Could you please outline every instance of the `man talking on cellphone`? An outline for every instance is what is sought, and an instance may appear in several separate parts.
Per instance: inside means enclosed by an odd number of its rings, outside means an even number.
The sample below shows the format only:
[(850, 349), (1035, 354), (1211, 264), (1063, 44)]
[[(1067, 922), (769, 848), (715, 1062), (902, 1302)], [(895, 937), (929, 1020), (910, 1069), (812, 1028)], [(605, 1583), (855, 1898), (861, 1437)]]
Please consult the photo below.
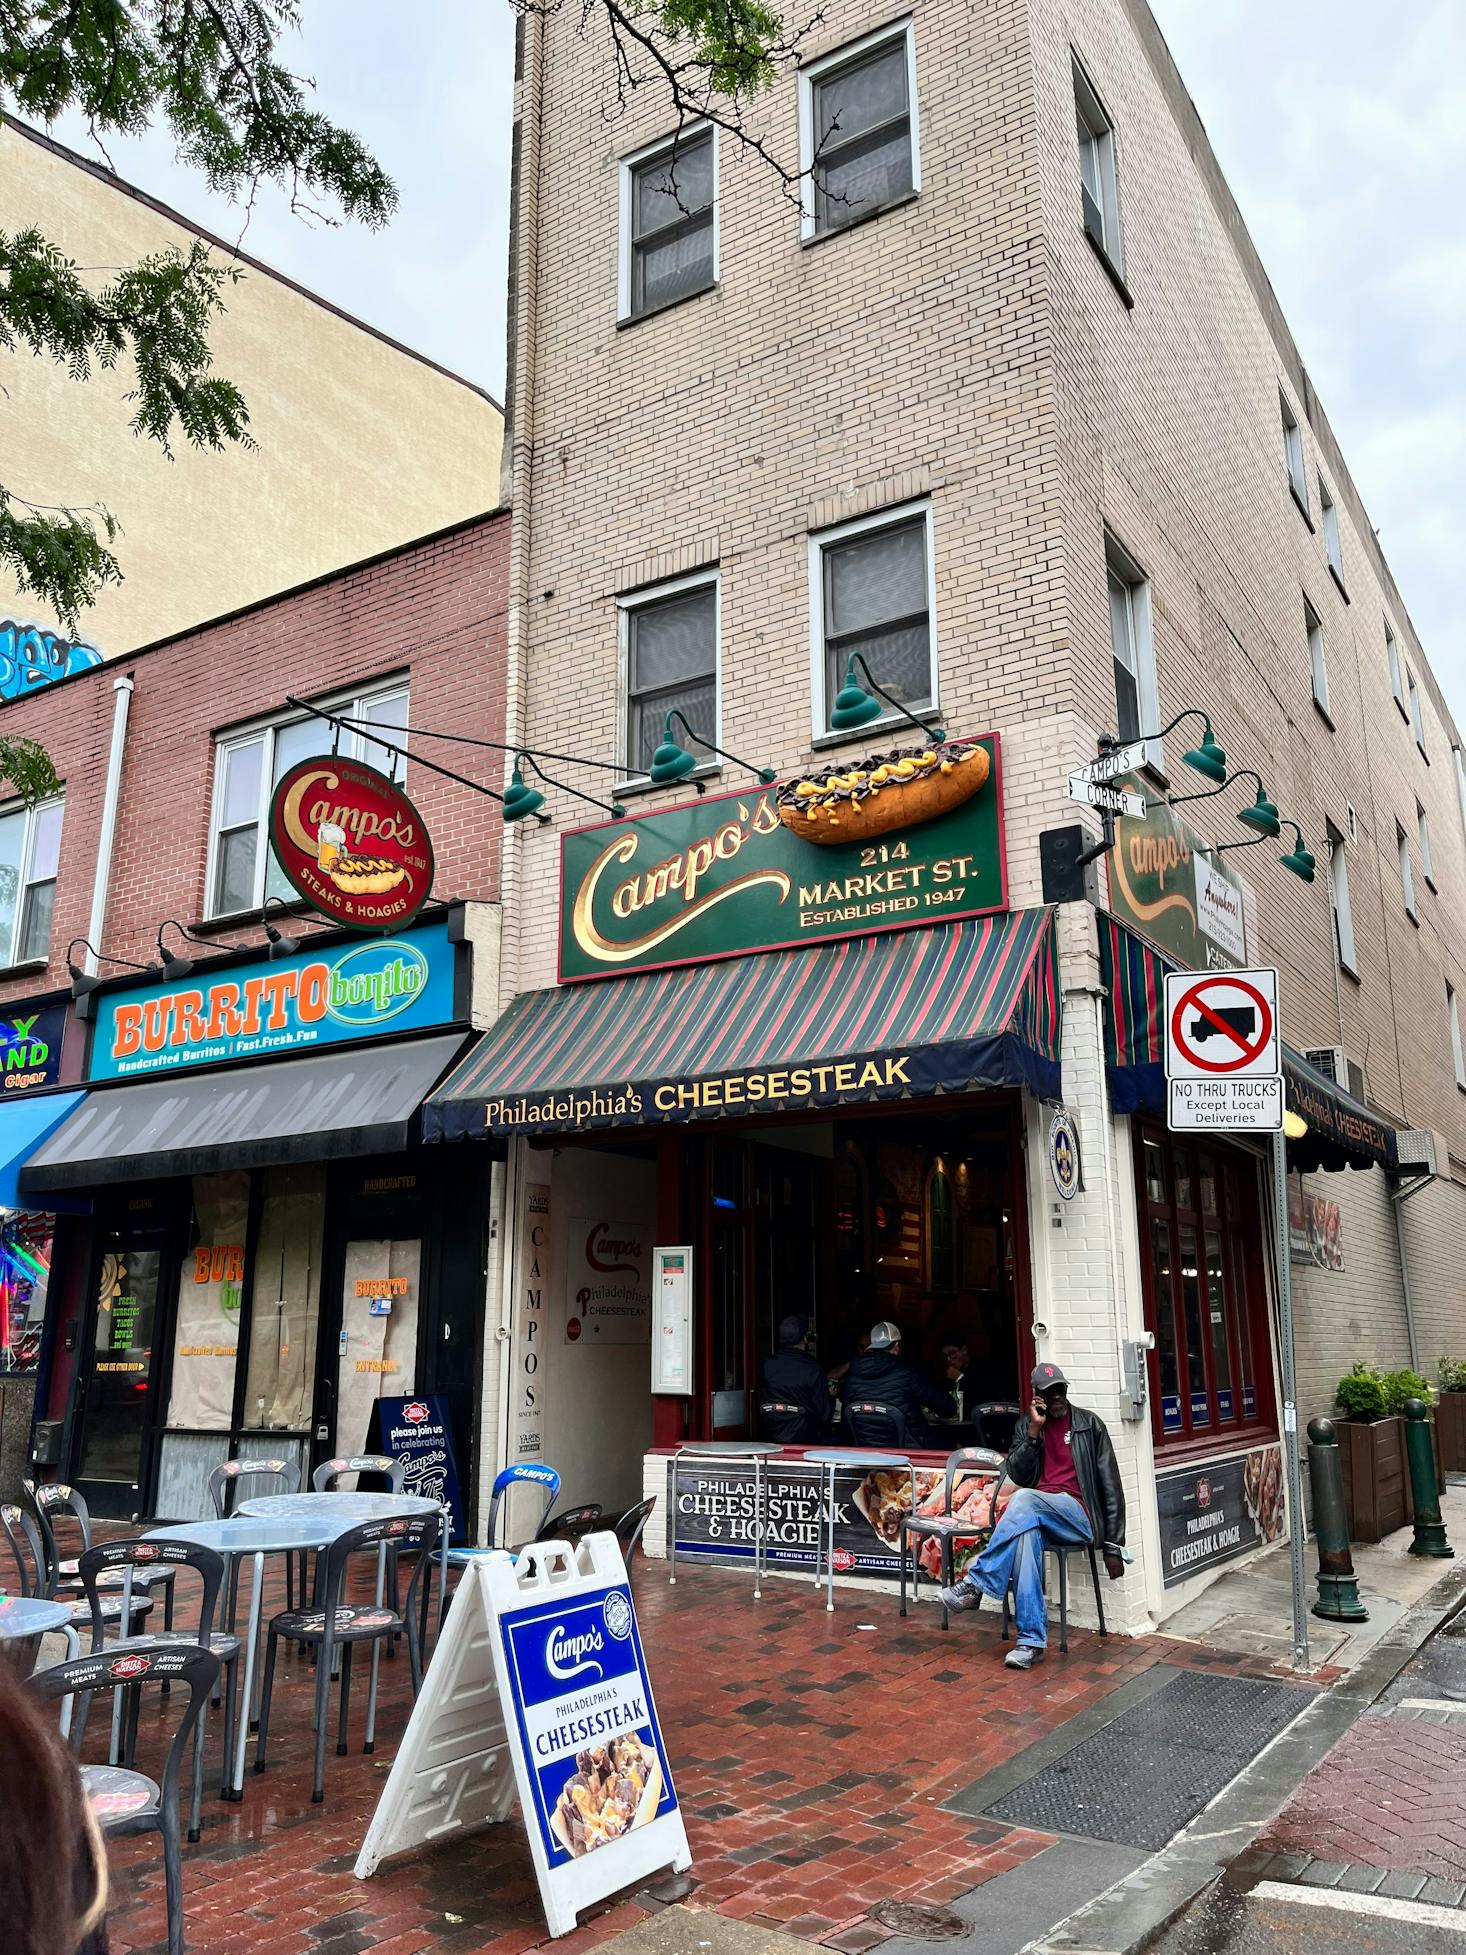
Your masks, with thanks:
[(1069, 1403), (1067, 1378), (1056, 1364), (1042, 1363), (1034, 1369), (1031, 1382), (1034, 1395), (1028, 1417), (1018, 1422), (1003, 1473), (1018, 1487), (987, 1543), (956, 1586), (942, 1591), (942, 1601), (950, 1612), (978, 1606), (984, 1595), (1000, 1602), (1011, 1587), (1018, 1641), (1004, 1659), (1008, 1668), (1027, 1670), (1043, 1659), (1048, 1637), (1047, 1610), (1043, 1587), (1043, 1557), (1046, 1547), (1080, 1547), (1099, 1541), (1110, 1580), (1120, 1579), (1124, 1569), (1125, 1503), (1117, 1460), (1107, 1428), (1097, 1414)]

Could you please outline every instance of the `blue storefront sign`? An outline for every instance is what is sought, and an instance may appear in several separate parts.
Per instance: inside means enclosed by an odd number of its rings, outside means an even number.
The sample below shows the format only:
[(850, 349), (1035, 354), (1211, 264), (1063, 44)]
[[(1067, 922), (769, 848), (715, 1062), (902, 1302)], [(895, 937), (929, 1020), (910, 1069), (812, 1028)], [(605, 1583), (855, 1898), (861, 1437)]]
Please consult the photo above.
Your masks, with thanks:
[(447, 1407), (440, 1396), (378, 1398), (373, 1405), (373, 1424), (366, 1441), (368, 1451), (383, 1453), (404, 1464), (404, 1493), (434, 1500), (450, 1509), (452, 1539), (462, 1539), (466, 1528)]
[(87, 1078), (102, 1082), (248, 1058), (271, 1057), (374, 1036), (416, 1032), (453, 1022), (455, 1015), (455, 949), (444, 921), (397, 936), (304, 948), (293, 957), (228, 964), (212, 976), (206, 964), (181, 982), (146, 982), (98, 994)]
[(550, 1870), (575, 1862), (677, 1808), (629, 1587), (623, 1582), (595, 1586), (562, 1600), (543, 1601), (499, 1616), (510, 1700), (532, 1790), (525, 1815)]

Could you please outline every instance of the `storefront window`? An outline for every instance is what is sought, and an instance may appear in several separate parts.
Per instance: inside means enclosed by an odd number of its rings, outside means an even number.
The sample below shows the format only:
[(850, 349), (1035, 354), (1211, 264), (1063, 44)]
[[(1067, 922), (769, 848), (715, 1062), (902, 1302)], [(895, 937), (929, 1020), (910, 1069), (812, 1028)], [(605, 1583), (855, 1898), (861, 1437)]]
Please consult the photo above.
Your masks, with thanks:
[(0, 1229), (0, 1374), (34, 1371), (38, 1359), (51, 1261), (52, 1219), (49, 1215), (17, 1214)]
[(247, 1427), (280, 1430), (305, 1430), (312, 1415), (327, 1170), (321, 1163), (307, 1166), (266, 1170), (257, 1254), (252, 1279), (250, 1351), (244, 1420)]
[(345, 1246), (341, 1326), (335, 1416), (335, 1444), (345, 1453), (372, 1449), (371, 1423), (373, 1402), (381, 1396), (411, 1396), (415, 1391), (421, 1263), (421, 1239), (377, 1236), (350, 1239)]
[(232, 1425), (240, 1316), (245, 1285), (245, 1251), (249, 1204), (249, 1175), (244, 1171), (194, 1177), (190, 1241), (179, 1271), (174, 1353), (167, 1423), (169, 1428), (226, 1433)]
[(1142, 1191), (1142, 1230), (1148, 1249), (1145, 1283), (1147, 1321), (1156, 1338), (1154, 1429), (1159, 1443), (1216, 1437), (1219, 1428), (1263, 1424), (1271, 1415), (1271, 1397), (1257, 1392), (1253, 1353), (1266, 1351), (1266, 1305), (1259, 1254), (1261, 1219), (1254, 1178), (1245, 1161), (1144, 1128), (1138, 1136), (1138, 1181)]

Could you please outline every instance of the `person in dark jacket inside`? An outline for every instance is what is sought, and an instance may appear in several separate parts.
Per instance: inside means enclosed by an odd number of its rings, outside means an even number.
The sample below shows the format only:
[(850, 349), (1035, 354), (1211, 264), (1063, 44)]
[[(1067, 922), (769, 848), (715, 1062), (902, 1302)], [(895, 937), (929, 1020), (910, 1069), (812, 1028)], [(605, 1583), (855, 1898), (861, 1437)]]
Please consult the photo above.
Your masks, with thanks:
[(842, 1384), (844, 1406), (866, 1399), (889, 1405), (897, 1414), (904, 1429), (900, 1443), (909, 1447), (926, 1447), (931, 1441), (924, 1414), (927, 1410), (947, 1418), (956, 1417), (957, 1407), (951, 1392), (902, 1355), (900, 1329), (893, 1323), (885, 1320), (872, 1327), (868, 1349), (851, 1361)]
[(832, 1406), (825, 1369), (813, 1354), (810, 1321), (806, 1315), (792, 1314), (783, 1318), (779, 1327), (779, 1350), (763, 1360), (760, 1375), (763, 1392), (768, 1398), (797, 1406), (807, 1414), (809, 1423), (808, 1441), (816, 1442), (829, 1436)]
[(1120, 1579), (1124, 1569), (1125, 1503), (1116, 1456), (1107, 1428), (1097, 1414), (1069, 1403), (1067, 1379), (1058, 1366), (1044, 1362), (1032, 1374), (1033, 1399), (1029, 1416), (1018, 1423), (1003, 1474), (1018, 1487), (987, 1543), (958, 1584), (940, 1593), (948, 1612), (977, 1607), (984, 1595), (998, 1601), (1012, 1588), (1018, 1642), (1004, 1659), (1009, 1668), (1030, 1669), (1043, 1658), (1047, 1642), (1047, 1609), (1043, 1588), (1043, 1557), (1046, 1546), (1086, 1546), (1099, 1541), (1110, 1580)]

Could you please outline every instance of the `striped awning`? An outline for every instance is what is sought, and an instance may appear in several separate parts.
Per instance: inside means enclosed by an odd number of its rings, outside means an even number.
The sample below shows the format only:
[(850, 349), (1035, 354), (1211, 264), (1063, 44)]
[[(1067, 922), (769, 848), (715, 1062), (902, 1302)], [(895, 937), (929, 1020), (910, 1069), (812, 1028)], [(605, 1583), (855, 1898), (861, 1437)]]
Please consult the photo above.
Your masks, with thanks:
[[(1099, 917), (1100, 957), (1108, 998), (1105, 1020), (1105, 1052), (1111, 1104), (1116, 1113), (1165, 1110), (1163, 1006), (1165, 972), (1179, 967), (1113, 917), (1102, 913)], [(1288, 1166), (1302, 1172), (1356, 1167), (1394, 1167), (1398, 1159), (1395, 1131), (1379, 1116), (1284, 1043), (1283, 1058), (1286, 1104), (1309, 1124), (1307, 1134), (1288, 1143)]]
[(1059, 1093), (1060, 1009), (1052, 910), (1034, 910), (879, 935), (523, 994), (425, 1102), (424, 1138), (553, 1133), (727, 1117), (765, 1117), (778, 1111), (907, 1099), (997, 1085), (1026, 1085), (1045, 1098)]

